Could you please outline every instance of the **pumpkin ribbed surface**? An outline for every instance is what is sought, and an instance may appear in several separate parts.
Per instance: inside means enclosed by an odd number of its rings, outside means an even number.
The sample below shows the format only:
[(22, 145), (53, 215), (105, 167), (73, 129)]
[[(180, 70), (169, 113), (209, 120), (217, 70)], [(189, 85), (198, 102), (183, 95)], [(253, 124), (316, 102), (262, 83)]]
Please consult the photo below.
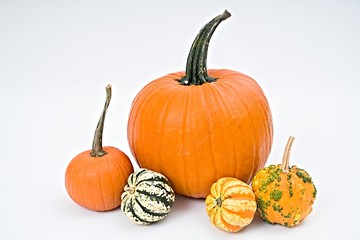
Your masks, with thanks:
[(66, 170), (65, 181), (66, 190), (73, 201), (86, 208), (97, 211), (105, 211), (120, 207), (120, 197), (129, 175), (134, 171), (130, 160), (125, 153), (114, 147), (109, 146), (105, 146), (103, 150), (107, 152), (107, 154), (101, 157), (90, 157), (91, 150), (84, 151), (76, 156), (69, 164)]
[(224, 70), (209, 70), (209, 75), (217, 79), (218, 81), (201, 85), (183, 86), (176, 81), (186, 73), (181, 72), (168, 75), (150, 83), (139, 93), (133, 102), (128, 124), (128, 140), (133, 155), (141, 167), (150, 168), (167, 176), (172, 183), (175, 191), (180, 194), (198, 198), (204, 198), (208, 195), (211, 184), (221, 177), (231, 176), (249, 183), (256, 172), (264, 166), (271, 149), (273, 132), (271, 112), (267, 101), (260, 87), (253, 79), (236, 71)]
[(250, 187), (240, 180), (233, 178), (226, 177), (220, 179), (211, 186), (211, 194), (207, 196), (205, 202), (206, 206), (206, 210), (211, 222), (220, 229), (230, 232), (237, 232), (252, 222), (256, 208), (255, 196)]
[(140, 169), (129, 176), (128, 183), (125, 187), (122, 196), (121, 208), (124, 214), (130, 218), (134, 222), (138, 224), (144, 225), (159, 221), (160, 220), (167, 216), (171, 209), (175, 200), (175, 194), (167, 178), (162, 174), (146, 169)]

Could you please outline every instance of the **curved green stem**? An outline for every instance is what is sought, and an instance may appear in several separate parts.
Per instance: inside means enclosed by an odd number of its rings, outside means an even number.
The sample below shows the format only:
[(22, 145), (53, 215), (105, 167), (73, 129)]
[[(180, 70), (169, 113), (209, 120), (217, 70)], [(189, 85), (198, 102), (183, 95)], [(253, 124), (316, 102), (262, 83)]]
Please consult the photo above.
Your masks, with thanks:
[(208, 49), (209, 43), (212, 36), (218, 25), (224, 20), (230, 17), (231, 15), (226, 9), (224, 12), (213, 19), (204, 26), (200, 31), (196, 37), (192, 45), (188, 56), (186, 68), (186, 75), (179, 80), (180, 84), (185, 85), (200, 85), (207, 82), (213, 82), (217, 80), (207, 75), (207, 65), (206, 67)]
[(111, 97), (111, 86), (110, 84), (106, 86), (106, 100), (103, 111), (100, 118), (95, 131), (92, 147), (92, 150), (90, 154), (93, 157), (99, 157), (103, 156), (107, 154), (108, 153), (104, 151), (102, 147), (102, 139), (104, 123), (107, 109), (110, 103)]

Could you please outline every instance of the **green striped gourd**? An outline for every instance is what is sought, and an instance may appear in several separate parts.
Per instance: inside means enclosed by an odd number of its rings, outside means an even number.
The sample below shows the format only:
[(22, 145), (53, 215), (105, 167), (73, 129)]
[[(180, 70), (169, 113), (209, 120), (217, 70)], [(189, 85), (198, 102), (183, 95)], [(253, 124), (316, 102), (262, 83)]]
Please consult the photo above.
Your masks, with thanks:
[(121, 209), (128, 218), (137, 224), (144, 225), (159, 221), (166, 217), (170, 211), (175, 200), (175, 194), (172, 188), (171, 188), (169, 180), (163, 175), (159, 173), (146, 169), (140, 168), (129, 176), (127, 185), (125, 186), (124, 191), (121, 196), (122, 201), (121, 204)]

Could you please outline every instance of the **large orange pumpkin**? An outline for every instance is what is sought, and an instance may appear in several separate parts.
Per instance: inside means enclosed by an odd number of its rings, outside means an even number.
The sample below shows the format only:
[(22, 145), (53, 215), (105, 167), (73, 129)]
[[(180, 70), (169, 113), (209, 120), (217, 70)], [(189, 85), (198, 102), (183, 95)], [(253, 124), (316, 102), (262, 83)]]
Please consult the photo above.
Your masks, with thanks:
[(234, 177), (249, 183), (255, 173), (265, 165), (271, 148), (273, 135), (272, 118), (268, 102), (261, 88), (255, 80), (239, 72), (224, 69), (212, 70), (207, 70), (206, 61), (208, 46), (211, 36), (220, 22), (230, 17), (230, 13), (227, 11), (216, 17), (203, 27), (197, 36), (191, 48), (187, 62), (186, 72), (178, 72), (167, 75), (151, 82), (141, 90), (133, 101), (128, 123), (128, 141), (133, 155), (141, 167), (146, 168), (162, 173), (167, 176), (172, 183), (175, 193), (197, 198), (204, 198), (209, 194), (209, 190), (212, 184), (221, 177)]

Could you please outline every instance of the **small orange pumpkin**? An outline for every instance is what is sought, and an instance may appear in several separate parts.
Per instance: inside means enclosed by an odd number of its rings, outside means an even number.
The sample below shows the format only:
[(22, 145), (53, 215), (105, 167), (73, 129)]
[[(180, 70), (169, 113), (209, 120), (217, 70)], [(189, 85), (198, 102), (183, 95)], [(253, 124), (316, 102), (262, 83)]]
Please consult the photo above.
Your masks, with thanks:
[(254, 217), (256, 210), (256, 205), (255, 196), (249, 185), (237, 179), (228, 177), (225, 177), (220, 179), (211, 186), (211, 193), (207, 197), (205, 201), (206, 206), (206, 210), (211, 222), (217, 227), (228, 232), (236, 232), (240, 230), (251, 223)]
[(312, 206), (316, 198), (317, 190), (310, 176), (306, 171), (295, 166), (289, 167), (290, 152), (294, 137), (289, 137), (285, 150), (281, 165), (271, 165), (259, 171), (255, 176), (252, 183), (252, 187), (255, 194), (259, 212), (262, 219), (270, 223), (292, 227), (298, 224), (309, 215), (312, 210)]
[(234, 177), (249, 183), (257, 171), (265, 165), (271, 148), (273, 135), (272, 118), (268, 102), (261, 88), (255, 80), (239, 72), (225, 69), (207, 70), (206, 64), (208, 45), (212, 35), (218, 25), (224, 20), (230, 17), (230, 13), (227, 11), (216, 17), (203, 27), (194, 41), (187, 60), (186, 72), (178, 72), (167, 75), (151, 82), (141, 90), (133, 101), (128, 122), (128, 142), (133, 155), (140, 166), (164, 174), (169, 178), (176, 193), (195, 198), (205, 198), (209, 193), (211, 185), (218, 179), (222, 177)]
[(65, 179), (65, 186), (68, 193), (73, 201), (86, 208), (97, 211), (105, 211), (113, 209), (121, 205), (121, 194), (129, 176), (133, 171), (133, 167), (130, 160), (125, 153), (114, 147), (108, 146), (102, 148), (102, 137), (104, 121), (107, 109), (109, 105), (111, 97), (111, 87), (109, 84), (106, 88), (107, 96), (105, 106), (95, 132), (92, 149), (83, 152), (74, 157), (69, 164), (66, 170)]

